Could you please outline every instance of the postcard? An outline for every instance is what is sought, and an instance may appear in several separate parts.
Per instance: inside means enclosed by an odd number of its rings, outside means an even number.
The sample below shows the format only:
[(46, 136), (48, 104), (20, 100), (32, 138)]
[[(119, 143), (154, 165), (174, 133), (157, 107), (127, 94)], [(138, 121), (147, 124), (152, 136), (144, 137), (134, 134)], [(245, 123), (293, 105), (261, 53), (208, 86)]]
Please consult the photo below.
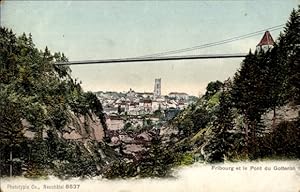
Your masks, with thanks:
[(210, 192), (215, 191), (238, 192), (300, 192), (300, 186), (300, 45), (300, 0), (274, 1), (93, 1), (33, 1), (1, 0), (0, 6), (0, 192), (90, 192), (94, 191), (111, 192), (187, 192)]

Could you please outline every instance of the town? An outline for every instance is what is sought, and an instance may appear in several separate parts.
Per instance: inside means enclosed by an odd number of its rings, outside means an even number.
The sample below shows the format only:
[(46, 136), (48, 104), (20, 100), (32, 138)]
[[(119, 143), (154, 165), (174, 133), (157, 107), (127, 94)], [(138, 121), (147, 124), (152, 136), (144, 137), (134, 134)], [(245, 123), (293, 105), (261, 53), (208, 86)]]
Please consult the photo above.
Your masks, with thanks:
[(101, 102), (103, 106), (103, 110), (106, 115), (106, 122), (109, 130), (118, 130), (124, 128), (126, 125), (126, 121), (130, 120), (130, 124), (135, 127), (139, 126), (143, 126), (143, 120), (148, 119), (148, 122), (155, 123), (159, 121), (169, 120), (173, 118), (179, 111), (184, 109), (190, 104), (196, 101), (197, 97), (186, 94), (188, 93), (176, 92), (172, 92), (167, 95), (161, 95), (161, 78), (155, 79), (155, 80), (153, 93), (149, 92), (135, 92), (132, 88), (127, 92), (114, 92), (110, 91), (106, 92), (100, 91), (95, 93)]

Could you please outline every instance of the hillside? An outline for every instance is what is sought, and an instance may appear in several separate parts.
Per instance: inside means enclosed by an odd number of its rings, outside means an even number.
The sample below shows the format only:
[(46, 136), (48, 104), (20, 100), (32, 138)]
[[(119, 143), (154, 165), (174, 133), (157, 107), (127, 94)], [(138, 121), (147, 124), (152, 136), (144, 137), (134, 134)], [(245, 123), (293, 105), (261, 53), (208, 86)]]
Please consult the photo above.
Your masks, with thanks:
[(209, 83), (207, 87), (207, 92), (195, 105), (191, 105), (171, 122), (168, 129), (178, 131), (179, 134), (175, 136), (177, 145), (181, 145), (184, 143), (189, 146), (188, 152), (192, 154), (196, 159), (211, 162), (216, 162), (228, 160), (243, 160), (266, 158), (300, 158), (300, 119), (299, 115), (300, 109), (300, 38), (299, 34), (300, 26), (300, 9), (293, 10), (283, 32), (281, 33), (274, 46), (266, 51), (262, 50), (250, 51), (241, 64), (241, 67), (234, 77), (223, 82), (218, 81)]
[[(42, 51), (35, 48), (31, 35), (22, 34), (19, 38), (11, 31), (5, 28), (0, 28), (0, 76), (1, 80), (0, 89), (0, 119), (1, 125), (0, 129), (1, 163), (2, 175), (9, 175), (11, 170), (13, 175), (17, 175), (21, 174), (31, 177), (52, 174), (65, 177), (70, 176), (82, 176), (97, 175), (111, 161), (116, 158), (116, 154), (113, 150), (109, 149), (105, 142), (105, 134), (106, 126), (101, 104), (93, 93), (89, 92), (83, 92), (79, 82), (71, 78), (71, 71), (69, 67), (60, 66), (54, 65), (55, 62), (68, 60), (63, 53), (57, 53), (51, 54), (47, 47)], [(11, 159), (13, 162), (12, 170), (9, 169)]]

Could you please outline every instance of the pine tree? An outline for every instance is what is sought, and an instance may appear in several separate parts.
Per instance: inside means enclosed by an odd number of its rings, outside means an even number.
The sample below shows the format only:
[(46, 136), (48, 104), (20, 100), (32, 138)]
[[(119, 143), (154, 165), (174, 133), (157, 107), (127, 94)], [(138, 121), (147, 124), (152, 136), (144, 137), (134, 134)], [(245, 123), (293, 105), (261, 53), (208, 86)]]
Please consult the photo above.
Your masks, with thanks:
[(261, 119), (261, 115), (265, 112), (268, 107), (266, 88), (268, 86), (265, 81), (267, 75), (265, 62), (267, 61), (263, 53), (256, 54), (258, 53), (252, 54), (251, 50), (243, 62), (240, 71), (235, 75), (231, 92), (233, 106), (237, 108), (244, 116), (245, 128), (245, 137), (246, 143), (255, 143), (257, 132), (261, 129), (260, 125)]
[(232, 103), (231, 102), (230, 93), (227, 91), (223, 91), (220, 96), (220, 104), (216, 113), (216, 120), (213, 122), (212, 135), (207, 146), (208, 146), (206, 150), (209, 155), (207, 160), (212, 162), (216, 162), (223, 161), (226, 156), (230, 152), (233, 147), (234, 142), (233, 129), (234, 125), (233, 120)]
[(267, 103), (267, 107), (273, 110), (273, 125), (272, 127), (274, 128), (276, 124), (276, 108), (281, 106), (285, 104), (287, 96), (286, 91), (287, 79), (287, 73), (288, 71), (282, 59), (282, 49), (277, 45), (275, 45), (273, 49), (265, 55), (267, 61), (263, 64), (267, 66), (266, 71), (266, 75), (264, 80), (265, 86), (265, 92), (267, 99), (264, 101)]
[(299, 104), (300, 102), (300, 58), (300, 32), (299, 34), (300, 28), (300, 5), (298, 9), (299, 10), (293, 10), (290, 16), (289, 20), (286, 25), (283, 38), (281, 39), (283, 47), (284, 50), (287, 58), (287, 66), (289, 70), (288, 73), (288, 78), (289, 90), (288, 90), (290, 97), (290, 99), (295, 101), (295, 102)]
[[(17, 101), (16, 103), (17, 98), (11, 98), (5, 91), (1, 91), (0, 94), (0, 147), (1, 145), (0, 150), (1, 156), (8, 156), (7, 152), (9, 152), (10, 176), (14, 175), (13, 170), (13, 165), (12, 158), (17, 157), (15, 156), (17, 155), (12, 152), (22, 147), (20, 144), (25, 140), (25, 138), (23, 134), (23, 127), (21, 121), (21, 114), (19, 110), (20, 106)], [(8, 162), (8, 159), (4, 159), (4, 164)]]

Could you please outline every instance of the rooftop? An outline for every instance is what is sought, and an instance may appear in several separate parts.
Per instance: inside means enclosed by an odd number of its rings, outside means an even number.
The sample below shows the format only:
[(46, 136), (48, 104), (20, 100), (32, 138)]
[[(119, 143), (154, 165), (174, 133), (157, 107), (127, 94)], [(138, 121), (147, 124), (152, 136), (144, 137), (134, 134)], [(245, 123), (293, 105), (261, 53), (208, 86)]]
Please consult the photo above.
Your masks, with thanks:
[(269, 31), (266, 31), (263, 36), (261, 40), (257, 46), (270, 45), (274, 45), (275, 42), (274, 41)]

